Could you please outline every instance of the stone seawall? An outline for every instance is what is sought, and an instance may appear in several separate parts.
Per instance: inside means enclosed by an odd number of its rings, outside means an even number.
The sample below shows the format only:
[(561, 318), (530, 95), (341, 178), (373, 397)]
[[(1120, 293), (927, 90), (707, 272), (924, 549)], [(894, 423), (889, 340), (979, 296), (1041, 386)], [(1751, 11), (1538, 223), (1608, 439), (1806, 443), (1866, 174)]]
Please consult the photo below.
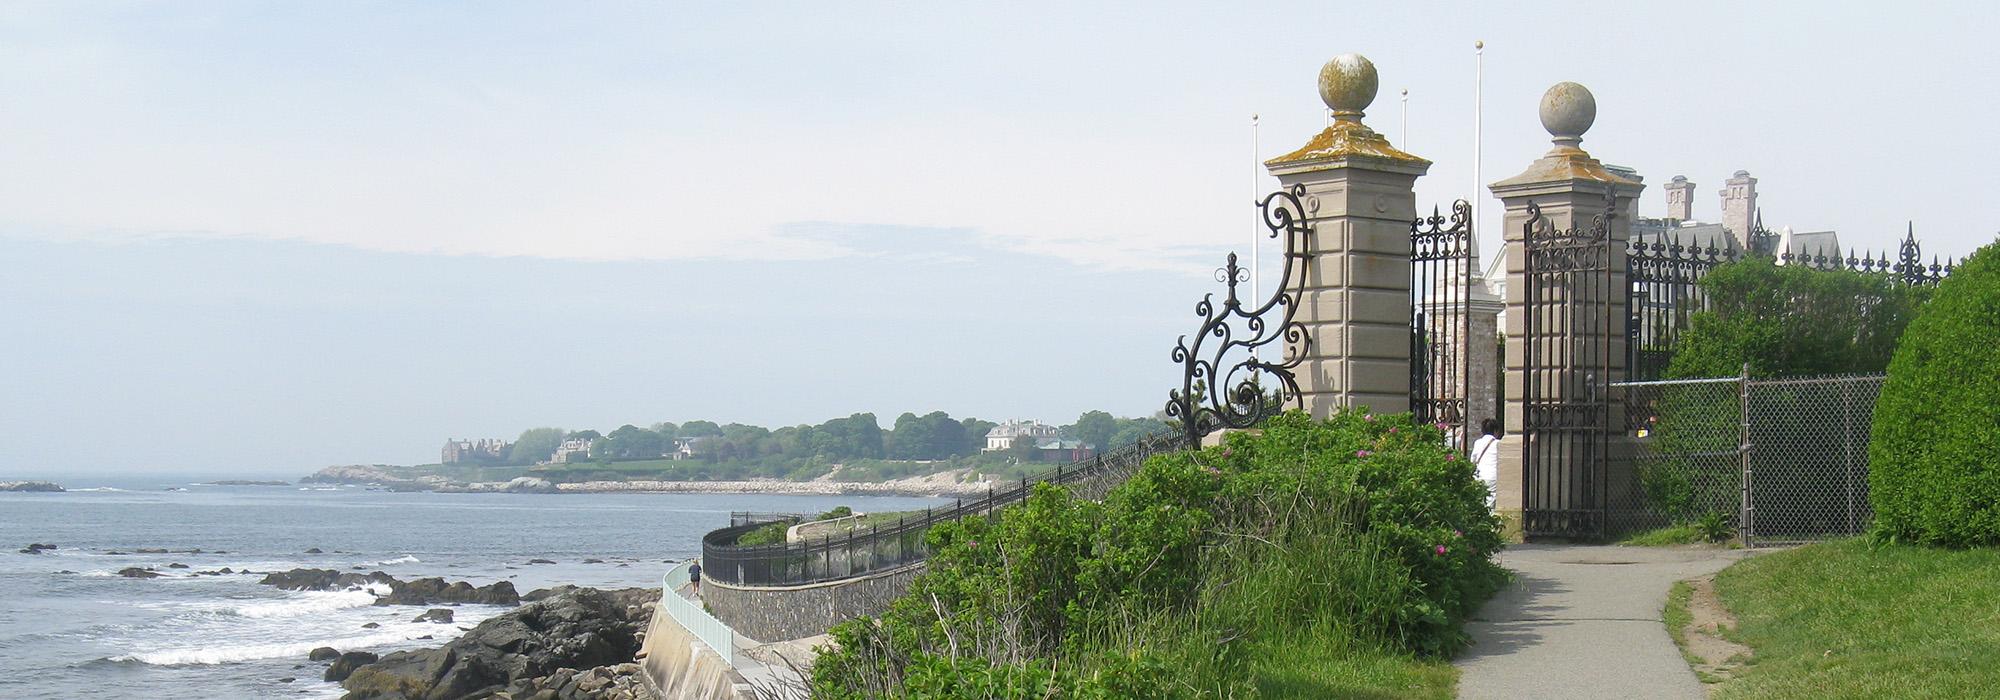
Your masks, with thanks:
[[(637, 660), (660, 697), (668, 699), (682, 698), (694, 700), (753, 700), (748, 682), (725, 661), (672, 618), (665, 605), (656, 606)], [(677, 595), (672, 591), (663, 591), (663, 595)]]
[(888, 609), (889, 603), (907, 591), (910, 583), (923, 569), (923, 563), (919, 563), (863, 577), (810, 585), (775, 587), (752, 587), (732, 586), (714, 581), (703, 581), (702, 596), (712, 614), (740, 634), (764, 642), (783, 641), (822, 634), (835, 624), (856, 617), (879, 614)]

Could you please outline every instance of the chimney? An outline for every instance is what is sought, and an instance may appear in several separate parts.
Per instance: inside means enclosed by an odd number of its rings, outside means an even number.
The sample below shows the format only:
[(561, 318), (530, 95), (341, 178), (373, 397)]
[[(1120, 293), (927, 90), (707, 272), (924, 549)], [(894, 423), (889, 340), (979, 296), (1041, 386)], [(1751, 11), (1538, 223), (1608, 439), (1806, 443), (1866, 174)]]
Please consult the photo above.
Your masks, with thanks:
[(1695, 188), (1695, 184), (1687, 180), (1685, 176), (1676, 175), (1664, 187), (1667, 200), (1667, 205), (1665, 218), (1677, 221), (1693, 221), (1692, 210), (1692, 199)]
[(1735, 241), (1739, 249), (1750, 250), (1749, 237), (1754, 226), (1757, 207), (1756, 178), (1750, 176), (1747, 171), (1739, 170), (1726, 183), (1720, 194), (1723, 206), (1722, 225)]

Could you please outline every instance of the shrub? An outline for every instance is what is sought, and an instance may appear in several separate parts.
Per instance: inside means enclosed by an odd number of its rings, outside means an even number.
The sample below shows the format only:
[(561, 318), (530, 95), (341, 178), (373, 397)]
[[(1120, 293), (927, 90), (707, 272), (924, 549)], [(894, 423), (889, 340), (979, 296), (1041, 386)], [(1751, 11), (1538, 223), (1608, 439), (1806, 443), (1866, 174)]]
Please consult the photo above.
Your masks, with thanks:
[(768, 524), (739, 535), (736, 542), (736, 546), (757, 546), (783, 543), (787, 541), (786, 536), (789, 528), (793, 523), (786, 521), (781, 521)]
[(1981, 248), (1944, 280), (1913, 322), (1896, 349), (1875, 411), (1870, 448), (1870, 488), (1879, 536), (1947, 546), (2000, 545), (2000, 413), (2000, 241)]
[(1713, 268), (1699, 283), (1709, 300), (1709, 309), (1692, 315), (1689, 329), (1678, 338), (1665, 376), (1676, 378), (1736, 376), (1747, 362), (1753, 376), (1880, 372), (1887, 364), (1894, 344), (1930, 291), (1925, 287), (1901, 285), (1887, 276), (1840, 270), (1815, 270), (1802, 265), (1776, 265), (1772, 259), (1754, 256)]
[(1221, 447), (1156, 456), (1099, 502), (1078, 499), (1063, 488), (1039, 484), (1023, 504), (1003, 510), (996, 519), (977, 518), (934, 526), (924, 535), (932, 553), (925, 570), (881, 618), (849, 621), (831, 631), (838, 648), (821, 655), (812, 673), (816, 697), (987, 697), (991, 696), (1118, 697), (1211, 697), (1247, 694), (1247, 645), (1308, 632), (1431, 657), (1444, 657), (1466, 641), (1459, 627), (1505, 576), (1491, 558), (1502, 542), (1472, 466), (1443, 448), (1444, 436), (1435, 426), (1415, 426), (1408, 417), (1346, 412), (1321, 423), (1296, 412), (1271, 419), (1259, 435), (1232, 434)]

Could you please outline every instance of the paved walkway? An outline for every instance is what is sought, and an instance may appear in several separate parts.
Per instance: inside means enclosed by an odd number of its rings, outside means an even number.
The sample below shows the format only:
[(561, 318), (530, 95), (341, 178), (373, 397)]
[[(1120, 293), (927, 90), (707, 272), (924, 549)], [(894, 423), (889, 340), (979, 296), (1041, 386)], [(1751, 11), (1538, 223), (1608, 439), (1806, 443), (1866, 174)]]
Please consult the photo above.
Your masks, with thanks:
[(1587, 545), (1528, 545), (1512, 545), (1499, 555), (1500, 564), (1516, 573), (1515, 580), (1485, 605), (1466, 628), (1475, 641), (1453, 664), (1461, 669), (1459, 698), (1704, 698), (1706, 692), (1675, 647), (1660, 618), (1672, 582), (1713, 573), (1750, 554), (1743, 550), (1699, 550)]

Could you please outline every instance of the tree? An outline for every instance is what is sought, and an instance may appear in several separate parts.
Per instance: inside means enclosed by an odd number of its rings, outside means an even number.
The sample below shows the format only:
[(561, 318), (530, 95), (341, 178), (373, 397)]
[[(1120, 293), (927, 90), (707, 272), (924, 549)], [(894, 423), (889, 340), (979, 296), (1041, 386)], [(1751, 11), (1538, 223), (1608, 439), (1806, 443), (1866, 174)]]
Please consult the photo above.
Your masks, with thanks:
[(993, 422), (969, 417), (960, 421), (963, 430), (964, 444), (956, 453), (963, 455), (976, 454), (985, 449), (985, 439), (988, 433), (999, 424)]
[(660, 457), (665, 452), (665, 442), (657, 433), (628, 424), (613, 431), (598, 442), (593, 442), (593, 456), (615, 459), (651, 459)]
[(1081, 414), (1075, 424), (1066, 428), (1065, 432), (1074, 438), (1100, 450), (1108, 449), (1113, 436), (1118, 430), (1118, 420), (1109, 413), (1093, 410)]
[(566, 433), (564, 429), (548, 427), (528, 429), (522, 432), (511, 448), (508, 457), (508, 462), (517, 465), (526, 465), (533, 464), (549, 459), (560, 445)]
[(685, 422), (679, 428), (678, 437), (687, 438), (714, 436), (720, 436), (724, 434), (724, 430), (714, 422), (702, 420)]
[(1798, 265), (1776, 265), (1772, 260), (1755, 256), (1713, 268), (1699, 284), (1709, 300), (1709, 309), (1692, 315), (1688, 330), (1677, 339), (1666, 375), (1671, 378), (1736, 376), (1747, 362), (1753, 376), (1776, 376), (1881, 372), (1886, 368), (1897, 340), (1929, 293), (1929, 288), (1904, 285), (1888, 276), (1848, 271), (1821, 271)]
[(965, 427), (942, 410), (923, 415), (922, 422), (927, 425), (930, 436), (926, 453), (928, 459), (945, 459), (958, 455), (966, 442)]
[(566, 439), (588, 440), (593, 441), (603, 436), (602, 434), (594, 430), (583, 430), (567, 434)]
[(888, 457), (892, 459), (914, 460), (927, 458), (931, 450), (932, 426), (913, 413), (907, 412), (899, 416), (889, 437)]
[(666, 440), (672, 440), (681, 437), (679, 426), (671, 422), (661, 422), (653, 424), (651, 430)]
[(1008, 455), (1022, 462), (1036, 461), (1041, 453), (1038, 443), (1040, 439), (1027, 435), (1021, 435), (1013, 438), (1007, 450)]

